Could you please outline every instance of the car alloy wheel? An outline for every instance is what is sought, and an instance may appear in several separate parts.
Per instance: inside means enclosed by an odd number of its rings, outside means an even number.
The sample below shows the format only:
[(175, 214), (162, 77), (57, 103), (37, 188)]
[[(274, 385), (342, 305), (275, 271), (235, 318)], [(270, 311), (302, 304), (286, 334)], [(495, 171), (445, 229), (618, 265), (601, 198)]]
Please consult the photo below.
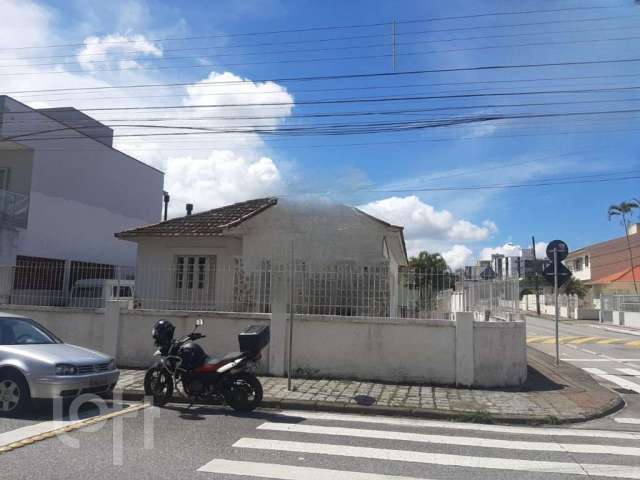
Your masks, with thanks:
[(19, 405), (21, 392), (20, 393), (20, 388), (12, 379), (5, 379), (0, 382), (0, 411), (5, 412), (11, 412)]

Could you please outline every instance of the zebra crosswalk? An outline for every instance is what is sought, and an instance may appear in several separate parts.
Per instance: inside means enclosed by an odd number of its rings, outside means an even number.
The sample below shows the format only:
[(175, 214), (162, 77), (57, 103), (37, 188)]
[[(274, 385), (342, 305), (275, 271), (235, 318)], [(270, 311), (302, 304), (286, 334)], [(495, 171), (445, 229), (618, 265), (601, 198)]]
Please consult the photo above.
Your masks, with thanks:
[(289, 411), (284, 411), (273, 416), (233, 443), (224, 456), (215, 457), (199, 468), (198, 472), (214, 474), (216, 479), (263, 478), (286, 480), (412, 480), (473, 478), (477, 480), (500, 478), (529, 478), (533, 479), (589, 477), (626, 479), (640, 479), (640, 432), (489, 425), (366, 415)]
[(640, 371), (632, 368), (612, 367), (605, 371), (601, 368), (587, 367), (583, 367), (583, 370), (596, 378), (604, 380), (609, 383), (633, 392), (640, 393)]
[[(559, 344), (580, 345), (588, 344), (611, 345), (617, 345), (634, 348), (640, 348), (640, 340), (636, 339), (606, 337), (600, 336), (559, 336)], [(555, 336), (550, 336), (546, 335), (542, 336), (538, 335), (527, 336), (527, 344), (555, 344)]]

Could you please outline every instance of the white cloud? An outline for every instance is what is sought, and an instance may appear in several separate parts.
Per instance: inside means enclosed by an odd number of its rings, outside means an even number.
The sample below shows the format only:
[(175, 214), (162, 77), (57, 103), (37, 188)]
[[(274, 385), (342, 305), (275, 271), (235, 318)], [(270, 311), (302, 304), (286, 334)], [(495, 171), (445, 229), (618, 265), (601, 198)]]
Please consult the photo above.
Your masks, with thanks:
[(486, 221), (479, 225), (463, 219), (456, 219), (452, 213), (445, 209), (439, 210), (421, 200), (415, 195), (404, 197), (391, 197), (369, 203), (359, 207), (368, 213), (391, 223), (405, 226), (405, 235), (410, 239), (418, 239), (423, 238), (439, 240), (460, 241), (478, 241), (488, 239), (497, 229), (494, 223), (490, 221)]
[(83, 68), (90, 71), (95, 69), (96, 64), (101, 66), (98, 70), (104, 69), (104, 66), (109, 66), (109, 53), (114, 53), (121, 55), (125, 52), (130, 55), (133, 54), (133, 58), (128, 58), (114, 62), (114, 65), (119, 68), (132, 68), (140, 65), (133, 59), (139, 55), (146, 55), (156, 57), (162, 57), (162, 49), (150, 41), (146, 39), (144, 35), (129, 35), (111, 34), (102, 37), (92, 36), (86, 38), (84, 42), (85, 46), (77, 53), (77, 61)]
[(447, 251), (443, 252), (442, 255), (449, 267), (455, 270), (464, 266), (468, 264), (473, 255), (473, 251), (464, 245), (456, 244), (452, 248)]
[(482, 249), (480, 254), (481, 260), (486, 260), (490, 259), (492, 254), (501, 254), (507, 256), (514, 257), (518, 257), (522, 255), (522, 246), (510, 243), (505, 243), (504, 245), (493, 247), (487, 247)]
[(440, 252), (451, 268), (458, 268), (470, 262), (473, 256), (473, 251), (461, 242), (475, 242), (489, 239), (497, 230), (496, 224), (488, 219), (478, 224), (465, 219), (458, 218), (446, 209), (438, 210), (433, 206), (424, 202), (416, 196), (391, 197), (369, 203), (358, 207), (368, 213), (391, 223), (404, 226), (408, 256), (415, 256), (421, 251)]
[[(39, 46), (46, 45), (52, 39), (48, 29), (48, 25), (52, 19), (51, 13), (48, 9), (27, 0), (0, 0), (0, 10), (2, 13), (2, 28), (0, 28), (0, 43), (3, 47), (22, 46), (20, 45)], [(12, 51), (11, 55), (16, 57), (22, 55), (29, 56), (34, 54), (27, 49)], [(6, 58), (7, 53), (3, 52), (1, 57)]]
[[(501, 254), (507, 256), (521, 257), (523, 248), (531, 248), (528, 246), (526, 247), (508, 242), (501, 246), (483, 248), (480, 253), (480, 257), (482, 260), (486, 260), (490, 259), (492, 254)], [(542, 258), (546, 257), (546, 242), (536, 242), (535, 249), (537, 258)]]
[(182, 157), (169, 159), (167, 164), (165, 188), (171, 193), (171, 214), (179, 216), (185, 214), (185, 203), (193, 203), (196, 211), (247, 199), (272, 195), (280, 192), (283, 187), (281, 175), (272, 159), (265, 157), (254, 159), (238, 156), (235, 152), (215, 150), (211, 152), (207, 158)]
[(536, 256), (538, 258), (545, 258), (546, 256), (546, 248), (548, 244), (548, 242), (536, 242), (535, 246)]
[[(262, 82), (254, 82), (229, 72), (218, 72), (212, 71), (206, 78), (187, 87), (187, 97), (183, 100), (183, 105), (248, 105), (246, 106), (217, 108), (211, 110), (205, 109), (208, 114), (229, 117), (235, 116), (252, 117), (250, 121), (244, 120), (236, 120), (241, 124), (248, 124), (266, 126), (276, 126), (292, 113), (294, 97), (282, 86), (272, 81)], [(225, 119), (218, 122), (222, 125), (234, 125), (234, 120)], [(282, 105), (260, 106), (255, 104), (267, 104), (283, 104)]]
[[(114, 146), (138, 159), (165, 171), (165, 188), (171, 193), (171, 212), (180, 215), (184, 212), (184, 203), (193, 202), (198, 211), (245, 199), (281, 193), (284, 183), (282, 167), (272, 159), (262, 138), (255, 134), (192, 135), (181, 137), (123, 137), (118, 134), (140, 133), (140, 129), (114, 126)], [(276, 103), (290, 104), (271, 107), (237, 107), (154, 110), (152, 117), (164, 119), (154, 123), (165, 126), (186, 124), (216, 129), (235, 125), (231, 120), (210, 118), (197, 121), (195, 117), (213, 117), (240, 115), (251, 117), (268, 115), (268, 119), (239, 122), (257, 124), (274, 129), (291, 114), (294, 99), (285, 87), (273, 82), (254, 82), (229, 72), (210, 71), (187, 87), (156, 87), (152, 90), (111, 88), (99, 91), (26, 93), (12, 95), (34, 108), (62, 106), (73, 106), (81, 110), (98, 107), (139, 107), (167, 105), (167, 95), (172, 95), (170, 103), (188, 106), (201, 105)], [(25, 66), (19, 68), (22, 75), (0, 76), (0, 93), (15, 91), (64, 88), (111, 87), (128, 84), (161, 84), (167, 81), (157, 71), (136, 69), (120, 71), (116, 68), (135, 66), (144, 57), (157, 58), (163, 56), (162, 48), (136, 32), (87, 38), (83, 47), (77, 52), (76, 59), (85, 71), (77, 73), (77, 65), (37, 65), (44, 60), (31, 61), (19, 55), (34, 55), (30, 50), (8, 50), (0, 54), (7, 62), (18, 59)], [(3, 13), (3, 27), (0, 31), (0, 43), (6, 48), (67, 43), (67, 39), (56, 35), (53, 24), (56, 12), (29, 0), (0, 0), (0, 9)], [(129, 124), (149, 116), (149, 111), (129, 110), (126, 116)], [(112, 112), (86, 112), (98, 120), (120, 118)], [(105, 60), (114, 71), (100, 72), (104, 67), (95, 60)], [(125, 56), (126, 65), (116, 65), (116, 59)], [(125, 50), (135, 52), (123, 56)], [(144, 129), (145, 133), (159, 131)]]

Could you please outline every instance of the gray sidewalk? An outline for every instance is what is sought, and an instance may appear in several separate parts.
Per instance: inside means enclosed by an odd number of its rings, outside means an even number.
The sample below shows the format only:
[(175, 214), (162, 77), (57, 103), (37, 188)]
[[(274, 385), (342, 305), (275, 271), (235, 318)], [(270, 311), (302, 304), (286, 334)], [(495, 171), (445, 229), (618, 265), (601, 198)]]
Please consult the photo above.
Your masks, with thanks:
[[(514, 423), (540, 423), (579, 422), (605, 415), (621, 407), (623, 403), (619, 395), (604, 388), (579, 369), (563, 362), (558, 370), (554, 367), (552, 357), (528, 348), (529, 362), (529, 378), (526, 384), (518, 389), (475, 389), (420, 385), (399, 385), (347, 380), (313, 379), (293, 379), (293, 391), (287, 391), (287, 378), (275, 377), (260, 377), (264, 388), (264, 408), (306, 409), (441, 418), (466, 418), (472, 421), (490, 421)], [(122, 370), (118, 388), (128, 398), (140, 398), (144, 395), (143, 388), (144, 370)]]

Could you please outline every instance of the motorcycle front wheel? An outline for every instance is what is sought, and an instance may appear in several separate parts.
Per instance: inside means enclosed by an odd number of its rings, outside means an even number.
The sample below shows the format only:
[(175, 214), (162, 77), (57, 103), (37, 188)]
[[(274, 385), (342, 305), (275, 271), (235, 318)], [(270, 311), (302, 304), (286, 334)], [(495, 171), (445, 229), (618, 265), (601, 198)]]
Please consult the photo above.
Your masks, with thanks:
[(157, 366), (151, 368), (146, 372), (144, 382), (145, 395), (153, 397), (153, 405), (158, 406), (164, 406), (171, 398), (173, 394), (173, 380), (171, 376), (164, 368)]
[(231, 377), (228, 381), (225, 396), (226, 403), (236, 411), (241, 412), (250, 412), (257, 408), (262, 401), (263, 393), (263, 389), (261, 384), (257, 377), (247, 372), (241, 372)]

